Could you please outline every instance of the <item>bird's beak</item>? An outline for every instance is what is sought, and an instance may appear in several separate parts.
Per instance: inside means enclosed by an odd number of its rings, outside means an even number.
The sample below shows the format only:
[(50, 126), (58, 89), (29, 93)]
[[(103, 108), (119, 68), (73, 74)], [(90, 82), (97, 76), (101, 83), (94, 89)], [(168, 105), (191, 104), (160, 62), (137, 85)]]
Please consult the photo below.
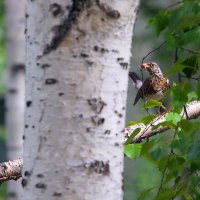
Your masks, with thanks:
[(141, 71), (145, 70), (149, 68), (149, 64), (147, 63), (145, 63), (140, 66), (140, 71)]

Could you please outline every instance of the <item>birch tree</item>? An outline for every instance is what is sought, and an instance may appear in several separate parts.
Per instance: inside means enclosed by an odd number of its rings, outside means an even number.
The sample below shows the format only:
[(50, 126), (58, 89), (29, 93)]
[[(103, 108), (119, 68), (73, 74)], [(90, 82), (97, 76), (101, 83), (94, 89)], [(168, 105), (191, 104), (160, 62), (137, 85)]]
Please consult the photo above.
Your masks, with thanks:
[[(7, 84), (6, 107), (6, 120), (8, 137), (7, 144), (8, 159), (12, 160), (17, 158), (22, 157), (22, 150), (23, 146), (22, 144), (23, 140), (22, 139), (24, 124), (24, 76), (25, 54), (25, 37), (24, 33), (25, 25), (25, 0), (15, 1), (17, 0), (6, 0), (7, 28), (7, 75)], [(20, 199), (20, 195), (22, 188), (20, 182), (9, 181), (8, 198), (11, 199)]]
[(133, 27), (136, 17), (138, 0), (121, 1), (117, 0), (107, 1), (73, 0), (45, 1), (41, 0), (35, 1), (29, 0), (26, 13), (27, 21), (26, 36), (27, 40), (26, 75), (26, 103), (25, 120), (24, 167), (22, 184), (24, 188), (24, 200), (45, 199), (67, 199), (80, 200), (101, 199), (118, 200), (122, 199), (123, 143), (123, 135), (120, 131), (125, 127), (125, 117), (129, 61)]

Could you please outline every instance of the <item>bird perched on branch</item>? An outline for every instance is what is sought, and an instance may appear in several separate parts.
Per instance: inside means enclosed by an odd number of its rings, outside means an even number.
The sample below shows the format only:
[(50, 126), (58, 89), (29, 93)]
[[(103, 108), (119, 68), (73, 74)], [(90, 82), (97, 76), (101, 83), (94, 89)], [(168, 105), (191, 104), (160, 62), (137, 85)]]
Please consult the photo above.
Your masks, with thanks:
[(135, 88), (138, 90), (134, 103), (134, 105), (137, 103), (140, 98), (148, 100), (151, 99), (160, 101), (164, 96), (165, 91), (170, 87), (169, 82), (169, 80), (165, 77), (164, 76), (160, 68), (157, 63), (152, 62), (148, 62), (150, 63), (145, 63), (140, 66), (140, 69), (141, 71), (148, 70), (150, 76), (143, 82), (135, 72), (129, 72), (129, 75), (132, 80), (133, 80)]

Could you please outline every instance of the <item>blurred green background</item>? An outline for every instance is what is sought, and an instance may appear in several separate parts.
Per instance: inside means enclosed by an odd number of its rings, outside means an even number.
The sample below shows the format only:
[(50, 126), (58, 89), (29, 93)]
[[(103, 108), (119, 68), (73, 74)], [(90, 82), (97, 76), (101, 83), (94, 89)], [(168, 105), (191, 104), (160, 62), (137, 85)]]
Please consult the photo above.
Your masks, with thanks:
[[(5, 30), (5, 13), (4, 0), (1, 0), (0, 3), (0, 162), (2, 162), (6, 160), (6, 149), (5, 140), (6, 142), (4, 123), (4, 99), (5, 89), (4, 80), (5, 74), (6, 56), (5, 39), (6, 35)], [(6, 185), (5, 183), (0, 185), (0, 200), (5, 200), (6, 198)]]

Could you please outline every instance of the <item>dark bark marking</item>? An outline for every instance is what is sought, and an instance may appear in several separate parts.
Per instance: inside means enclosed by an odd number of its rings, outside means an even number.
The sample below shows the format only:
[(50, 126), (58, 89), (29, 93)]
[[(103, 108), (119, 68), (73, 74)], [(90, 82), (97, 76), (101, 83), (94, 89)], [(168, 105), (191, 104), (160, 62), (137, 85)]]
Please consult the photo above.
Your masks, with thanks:
[(106, 135), (108, 135), (112, 132), (110, 130), (106, 130), (104, 133)]
[(93, 99), (88, 99), (88, 103), (95, 112), (99, 114), (100, 113), (101, 113), (103, 109), (106, 104), (105, 102), (100, 99), (102, 98), (97, 99), (95, 98), (91, 98)]
[(119, 51), (115, 49), (110, 50), (114, 53), (119, 53)]
[(99, 1), (101, 0), (96, 0), (96, 3), (101, 10), (106, 13), (106, 15), (110, 17), (111, 18), (115, 19), (119, 19), (120, 17), (120, 12), (114, 9), (106, 3), (103, 3)]
[(28, 128), (30, 126), (26, 125), (25, 124), (25, 128)]
[(24, 136), (23, 134), (22, 139), (25, 140), (25, 135)]
[(87, 60), (86, 59), (86, 63), (90, 66), (91, 66), (95, 63), (93, 61)]
[(115, 113), (116, 114), (120, 117), (118, 118), (122, 118), (124, 116), (116, 110), (114, 111)]
[(46, 63), (41, 66), (44, 70), (45, 69), (51, 67), (49, 64)]
[(78, 116), (79, 118), (83, 118), (83, 114), (79, 114)]
[(65, 93), (61, 92), (57, 94), (60, 96), (63, 96), (64, 94)]
[(109, 51), (109, 50), (103, 47), (98, 47), (100, 46), (95, 45), (93, 48), (94, 51), (104, 53), (108, 53)]
[(86, 129), (86, 133), (87, 132), (91, 133), (94, 132), (92, 127), (87, 127)]
[(17, 199), (18, 198), (16, 193), (14, 192), (8, 192), (8, 197), (10, 197), (12, 199)]
[(43, 178), (45, 176), (42, 174), (37, 174), (38, 179), (39, 178)]
[(10, 88), (9, 90), (8, 88), (8, 93), (11, 94), (16, 94), (17, 92), (18, 91), (14, 88)]
[(31, 176), (31, 172), (29, 171), (25, 171), (24, 174), (24, 176), (29, 177)]
[(27, 107), (30, 107), (32, 105), (32, 101), (27, 101), (26, 104)]
[(80, 56), (84, 58), (86, 58), (90, 56), (85, 52), (84, 51), (80, 53)]
[(89, 163), (89, 169), (90, 173), (92, 172), (96, 172), (97, 174), (108, 175), (109, 175), (110, 171), (110, 168), (108, 160), (107, 162), (95, 160), (94, 162)]
[(48, 54), (52, 51), (57, 49), (66, 36), (69, 32), (74, 24), (77, 22), (78, 18), (82, 12), (85, 8), (87, 5), (89, 8), (90, 4), (90, 0), (72, 0), (72, 5), (69, 11), (69, 13), (67, 17), (62, 21), (60, 25), (54, 27), (54, 35), (50, 43), (45, 46), (43, 53), (44, 55)]
[(25, 70), (25, 65), (22, 63), (18, 63), (20, 64), (15, 64), (11, 66), (12, 74), (15, 74), (22, 71), (23, 73)]
[(118, 116), (121, 118), (124, 116), (120, 113), (118, 113)]
[(48, 78), (50, 79), (46, 79), (45, 84), (50, 85), (58, 83), (58, 80), (57, 80), (53, 78)]
[(35, 187), (39, 189), (46, 189), (47, 187), (47, 185), (43, 183), (40, 182), (36, 184)]
[(120, 57), (118, 57), (117, 60), (119, 62), (124, 60), (124, 58)]
[(62, 195), (62, 193), (56, 192), (55, 193), (54, 191), (53, 196), (57, 197), (61, 197)]
[(55, 18), (56, 17), (58, 16), (58, 15), (63, 13), (62, 7), (58, 4), (56, 3), (54, 3), (50, 5), (50, 10)]
[(91, 117), (92, 122), (97, 126), (98, 126), (102, 125), (105, 121), (105, 118), (99, 118), (98, 116), (95, 116)]
[(25, 180), (24, 177), (21, 182), (21, 184), (23, 188), (27, 186), (28, 183), (26, 178)]
[(120, 62), (119, 64), (124, 68), (122, 69), (127, 69), (128, 67), (128, 63), (126, 62)]

